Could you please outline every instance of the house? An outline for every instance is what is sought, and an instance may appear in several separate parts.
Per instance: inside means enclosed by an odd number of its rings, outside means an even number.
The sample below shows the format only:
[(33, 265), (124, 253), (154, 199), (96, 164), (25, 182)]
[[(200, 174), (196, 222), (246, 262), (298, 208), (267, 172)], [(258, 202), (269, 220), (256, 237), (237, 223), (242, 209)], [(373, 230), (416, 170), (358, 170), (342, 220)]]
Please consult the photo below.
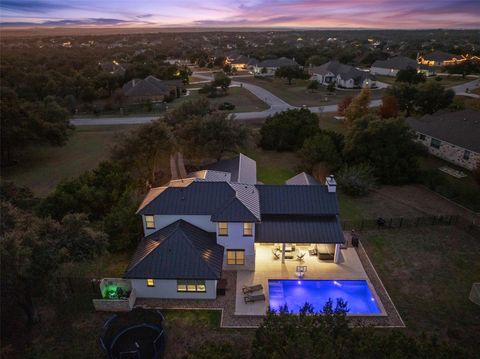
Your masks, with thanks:
[(364, 88), (366, 87), (371, 88), (376, 86), (376, 84), (374, 76), (364, 71), (362, 71), (352, 66), (343, 64), (337, 61), (331, 61), (319, 66), (310, 68), (309, 71), (312, 80), (317, 80), (323, 85), (328, 85), (331, 83), (336, 83), (336, 86), (344, 88)]
[(132, 103), (142, 103), (148, 101), (157, 102), (161, 102), (173, 99), (173, 98), (180, 97), (184, 88), (183, 80), (160, 80), (153, 76), (149, 76), (144, 79), (133, 79), (123, 85), (122, 89), (128, 101)]
[(454, 112), (441, 111), (431, 115), (426, 115), (419, 119), (412, 118), (408, 118), (407, 122), (417, 134), (417, 141), (428, 148), (429, 153), (448, 161), (456, 165), (472, 170), (478, 166), (480, 161), (480, 111), (474, 110), (463, 110)]
[(417, 63), (428, 66), (437, 67), (452, 65), (466, 61), (466, 57), (462, 55), (456, 55), (448, 53), (441, 51), (435, 51), (428, 54), (420, 55), (417, 58)]
[(102, 70), (110, 73), (110, 74), (123, 77), (125, 74), (126, 70), (125, 66), (121, 64), (117, 61), (114, 60), (110, 61), (100, 62), (99, 65)]
[(253, 71), (255, 75), (267, 76), (271, 76), (275, 75), (276, 70), (281, 67), (296, 66), (300, 65), (293, 59), (289, 59), (285, 57), (282, 57), (274, 59), (269, 59), (256, 63), (253, 68)]
[(226, 63), (231, 65), (232, 68), (236, 70), (244, 70), (248, 68), (248, 66), (250, 59), (248, 56), (242, 55), (228, 55), (226, 59)]
[(398, 71), (409, 69), (407, 68), (417, 69), (417, 71), (425, 73), (428, 77), (434, 73), (427, 67), (429, 66), (419, 64), (414, 60), (410, 58), (402, 56), (398, 56), (383, 60), (378, 60), (373, 63), (369, 72), (373, 75), (392, 76), (397, 76)]
[(284, 185), (265, 185), (257, 183), (255, 161), (241, 154), (233, 158), (205, 166), (206, 169), (189, 174), (186, 179), (174, 180), (161, 187), (150, 189), (137, 212), (142, 218), (144, 234), (124, 274), (124, 278), (130, 280), (132, 288), (139, 298), (208, 299), (216, 299), (219, 280), (226, 271), (235, 271), (239, 273), (254, 273), (262, 264), (263, 256), (277, 252), (278, 264), (291, 260), (295, 262), (295, 246), (308, 248), (312, 246), (323, 246), (331, 255), (331, 265), (343, 269), (338, 263), (340, 256), (340, 246), (345, 243), (340, 223), (335, 180), (330, 176), (324, 186), (304, 174), (294, 177)]

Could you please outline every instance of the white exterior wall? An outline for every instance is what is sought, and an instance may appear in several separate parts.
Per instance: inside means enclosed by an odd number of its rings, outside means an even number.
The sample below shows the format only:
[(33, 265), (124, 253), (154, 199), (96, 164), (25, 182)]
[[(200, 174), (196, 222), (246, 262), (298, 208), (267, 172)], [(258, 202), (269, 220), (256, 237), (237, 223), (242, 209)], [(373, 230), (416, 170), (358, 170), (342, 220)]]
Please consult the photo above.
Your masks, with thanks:
[(146, 229), (145, 217), (146, 216), (142, 215), (142, 219), (144, 230), (145, 237), (152, 233), (178, 220), (182, 219), (189, 223), (209, 232), (216, 232), (216, 224), (210, 221), (211, 215), (155, 215), (155, 229)]
[(370, 72), (371, 74), (376, 75), (390, 76), (394, 77), (397, 75), (398, 71), (397, 69), (392, 69), (394, 68), (389, 69), (387, 68), (371, 67)]
[[(255, 263), (255, 249), (254, 245), (255, 241), (255, 224), (253, 224), (253, 232), (252, 236), (243, 236), (243, 222), (240, 223), (228, 222), (228, 236), (219, 236), (217, 230), (217, 243), (225, 247), (223, 270), (253, 270)], [(245, 265), (227, 265), (227, 250), (231, 249), (244, 250), (245, 252)]]
[(449, 143), (445, 141), (440, 140), (440, 148), (438, 149), (431, 146), (431, 141), (432, 137), (425, 134), (425, 138), (426, 139), (422, 140), (418, 137), (420, 133), (417, 132), (417, 137), (416, 141), (422, 144), (427, 147), (429, 153), (445, 160), (461, 167), (471, 170), (475, 169), (480, 160), (480, 154), (472, 151), (470, 151), (470, 157), (467, 161), (463, 157), (466, 149)]
[(262, 73), (262, 71), (263, 67), (261, 67), (255, 66), (253, 70), (256, 75), (265, 76), (273, 76), (275, 73), (277, 69), (276, 67), (266, 67), (267, 72), (266, 73)]
[(205, 280), (206, 292), (177, 292), (177, 280), (166, 280), (154, 279), (155, 287), (147, 287), (147, 279), (131, 279), (132, 287), (135, 291), (138, 298), (159, 298), (182, 299), (216, 299), (216, 292), (217, 280)]

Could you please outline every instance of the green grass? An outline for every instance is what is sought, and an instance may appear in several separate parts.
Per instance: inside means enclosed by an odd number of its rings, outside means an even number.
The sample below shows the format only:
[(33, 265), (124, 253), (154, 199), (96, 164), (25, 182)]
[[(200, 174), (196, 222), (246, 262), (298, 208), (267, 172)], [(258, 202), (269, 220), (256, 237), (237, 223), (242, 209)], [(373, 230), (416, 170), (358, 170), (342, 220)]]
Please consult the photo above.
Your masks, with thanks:
[(122, 277), (133, 254), (133, 250), (117, 253), (108, 253), (97, 257), (93, 260), (89, 261), (70, 263), (65, 264), (62, 269), (62, 273), (64, 276), (96, 278), (109, 277)]
[(344, 120), (338, 120), (334, 118), (336, 114), (320, 114), (318, 115), (319, 119), (319, 127), (324, 130), (329, 130), (337, 132), (344, 134), (346, 134), (348, 130), (348, 126)]
[(392, 85), (394, 82), (395, 84), (396, 77), (394, 76), (385, 76), (377, 75), (375, 76), (377, 80), (378, 81)]
[(371, 231), (362, 235), (364, 245), (375, 267), (407, 326), (407, 330), (416, 334), (424, 332), (436, 335), (455, 342), (473, 353), (478, 350), (478, 337), (480, 318), (480, 307), (469, 301), (468, 296), (473, 282), (478, 282), (478, 273), (480, 273), (480, 247), (477, 239), (453, 226), (431, 226), (414, 228), (407, 230)]
[(245, 154), (253, 159), (257, 162), (257, 177), (259, 181), (265, 184), (284, 184), (286, 180), (299, 173), (297, 169), (299, 165), (299, 160), (295, 153), (289, 152), (266, 151), (259, 148), (249, 149), (244, 151)]
[(18, 185), (23, 185), (28, 187), (38, 196), (45, 196), (54, 189), (61, 180), (75, 177), (87, 170), (93, 169), (102, 161), (107, 159), (111, 148), (117, 135), (122, 132), (126, 131), (136, 126), (78, 126), (64, 147), (39, 146), (29, 149), (25, 155), (25, 159), (19, 161), (17, 165), (4, 169), (2, 176), (4, 179), (13, 181)]
[(235, 105), (235, 109), (228, 112), (247, 112), (262, 111), (268, 109), (268, 105), (250, 92), (240, 87), (233, 87), (228, 90), (228, 95), (214, 98), (208, 98), (206, 94), (200, 94), (197, 90), (193, 90), (189, 96), (185, 96), (175, 100), (167, 106), (170, 108), (175, 108), (179, 106), (183, 103), (190, 100), (195, 100), (201, 98), (207, 98), (213, 106), (216, 107), (220, 104), (225, 102), (229, 102)]
[(428, 78), (429, 81), (433, 81), (437, 82), (437, 78), (441, 78), (440, 82), (439, 80), (438, 82), (443, 86), (448, 88), (454, 86), (469, 82), (473, 80), (468, 78), (463, 78), (460, 76), (435, 76), (437, 77), (432, 77)]
[(360, 221), (364, 217), (362, 213), (363, 213), (362, 209), (359, 205), (355, 198), (349, 196), (341, 192), (338, 192), (337, 195), (340, 208), (340, 216), (341, 220), (352, 221), (357, 222), (355, 221)]
[[(264, 88), (293, 106), (321, 106), (325, 105), (336, 104), (343, 98), (347, 96), (354, 96), (358, 94), (360, 90), (337, 90), (333, 93), (329, 93), (323, 85), (319, 90), (314, 92), (308, 91), (306, 88), (310, 80), (294, 80), (291, 86), (284, 79), (272, 78), (239, 78), (238, 81), (250, 83), (257, 85)], [(382, 98), (384, 90), (372, 90), (372, 99)]]

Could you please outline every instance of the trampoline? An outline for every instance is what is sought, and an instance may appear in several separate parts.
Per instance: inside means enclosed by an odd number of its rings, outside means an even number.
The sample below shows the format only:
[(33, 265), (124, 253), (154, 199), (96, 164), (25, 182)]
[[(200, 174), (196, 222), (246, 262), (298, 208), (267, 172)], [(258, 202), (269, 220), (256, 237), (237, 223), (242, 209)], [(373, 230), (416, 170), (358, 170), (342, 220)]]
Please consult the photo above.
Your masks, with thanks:
[(160, 312), (152, 310), (136, 309), (127, 313), (115, 314), (105, 322), (103, 332), (100, 338), (100, 346), (109, 359), (155, 359), (159, 358), (163, 352), (165, 343), (165, 335), (162, 324), (163, 317)]

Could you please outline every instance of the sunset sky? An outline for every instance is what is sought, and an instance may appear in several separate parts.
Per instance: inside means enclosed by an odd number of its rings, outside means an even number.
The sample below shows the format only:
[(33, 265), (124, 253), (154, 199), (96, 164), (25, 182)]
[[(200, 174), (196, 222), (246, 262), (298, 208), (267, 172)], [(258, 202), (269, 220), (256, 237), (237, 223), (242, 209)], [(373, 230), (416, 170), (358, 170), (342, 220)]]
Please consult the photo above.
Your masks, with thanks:
[(231, 27), (302, 27), (323, 28), (327, 27), (366, 28), (397, 28), (404, 29), (427, 28), (480, 28), (480, 0), (287, 0), (143, 0), (0, 0), (0, 13), (1, 23), (20, 26), (36, 25), (61, 26), (97, 25), (106, 26), (143, 26), (156, 27), (160, 26)]

